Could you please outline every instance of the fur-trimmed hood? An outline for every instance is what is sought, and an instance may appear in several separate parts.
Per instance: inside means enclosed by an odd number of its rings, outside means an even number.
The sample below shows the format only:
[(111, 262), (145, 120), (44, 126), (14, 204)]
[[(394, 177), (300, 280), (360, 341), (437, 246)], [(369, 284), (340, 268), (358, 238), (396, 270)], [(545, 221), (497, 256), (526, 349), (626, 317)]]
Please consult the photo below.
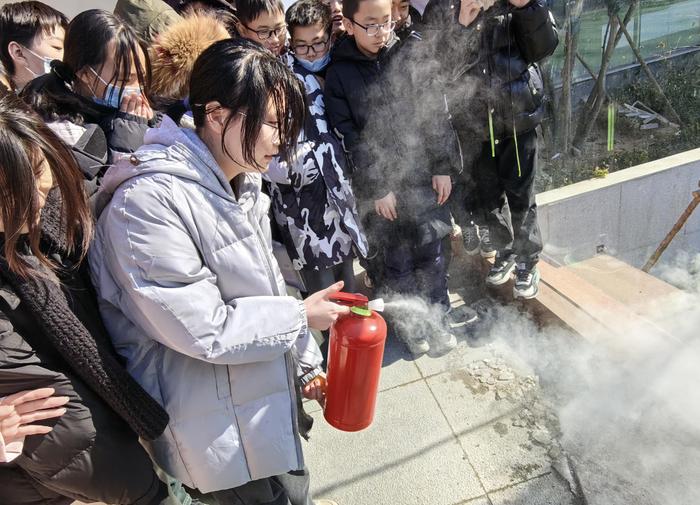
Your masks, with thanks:
[(215, 42), (226, 39), (230, 37), (223, 23), (213, 16), (199, 13), (190, 15), (168, 27), (166, 31), (162, 32), (150, 49), (150, 55), (152, 67), (152, 93), (159, 97), (182, 100), (188, 96), (189, 79), (195, 62), (201, 53)]

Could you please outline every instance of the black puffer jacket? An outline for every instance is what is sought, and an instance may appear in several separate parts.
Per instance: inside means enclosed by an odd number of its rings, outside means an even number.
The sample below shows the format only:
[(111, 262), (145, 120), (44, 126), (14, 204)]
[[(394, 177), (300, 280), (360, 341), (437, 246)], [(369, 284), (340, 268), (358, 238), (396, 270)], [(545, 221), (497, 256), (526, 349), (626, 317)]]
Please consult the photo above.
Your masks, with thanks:
[(101, 178), (109, 165), (110, 152), (104, 132), (98, 125), (90, 123), (80, 125), (66, 120), (49, 122), (46, 123), (71, 150), (83, 174), (86, 191), (89, 198), (93, 197), (97, 192)]
[[(106, 503), (148, 505), (165, 497), (167, 491), (157, 477), (149, 457), (139, 442), (137, 431), (143, 438), (154, 439), (165, 430), (168, 420), (167, 414), (128, 374), (121, 364), (102, 323), (86, 264), (77, 266), (75, 257), (65, 251), (60, 232), (60, 196), (55, 189), (50, 194), (42, 215), (42, 250), (62, 267), (57, 273), (60, 285), (53, 280), (54, 274), (44, 270), (46, 277), (36, 282), (22, 281), (9, 271), (4, 258), (0, 256), (0, 397), (34, 388), (53, 387), (58, 395), (68, 396), (67, 412), (58, 419), (47, 421), (55, 429), (47, 435), (27, 437), (22, 452), (10, 465), (0, 464), (0, 504), (35, 503), (29, 497), (44, 493), (47, 501), (56, 494), (87, 502), (101, 501)], [(29, 261), (37, 264), (24, 240), (21, 246)], [(30, 291), (42, 294), (29, 300), (26, 293)], [(0, 233), (0, 251), (4, 246), (4, 236)]]
[(544, 113), (544, 99), (542, 77), (536, 63), (554, 52), (558, 44), (558, 36), (554, 20), (544, 0), (533, 0), (523, 8), (515, 8), (506, 0), (500, 0), (488, 11), (484, 12), (467, 28), (458, 23), (460, 0), (430, 0), (423, 15), (423, 29), (442, 65), (440, 73), (454, 123), (461, 136), (466, 132), (472, 132), (475, 140), (485, 140), (489, 138), (488, 109), (492, 110), (495, 139), (513, 136), (513, 127), (519, 133), (534, 129), (542, 121)]
[(456, 175), (460, 168), (456, 137), (450, 125), (440, 88), (433, 83), (438, 64), (418, 33), (415, 32), (402, 43), (393, 38), (377, 60), (370, 60), (358, 50), (352, 39), (346, 39), (336, 50), (332, 65), (327, 73), (326, 97), (336, 104), (341, 101), (337, 95), (345, 94), (345, 105), (349, 110), (349, 135), (342, 131), (345, 124), (338, 121), (338, 111), (327, 102), (327, 113), (332, 126), (343, 134), (354, 164), (353, 189), (359, 199), (371, 200), (380, 198), (393, 191), (396, 196), (398, 219), (387, 228), (403, 235), (416, 234), (415, 240), (420, 243), (427, 243), (443, 237), (450, 229), (449, 213), (446, 207), (437, 205), (437, 196), (432, 187), (432, 176), (437, 175)]
[(116, 109), (98, 104), (71, 91), (68, 86), (76, 79), (66, 65), (54, 61), (51, 73), (40, 77), (30, 82), (22, 91), (20, 96), (26, 102), (48, 122), (69, 121), (80, 126), (95, 124), (103, 131), (109, 148), (107, 164), (114, 164), (119, 156), (131, 153), (142, 146), (145, 133), (148, 128), (156, 126), (160, 119), (158, 115), (150, 120), (123, 112)]
[[(88, 503), (98, 501), (116, 504), (150, 504), (150, 500), (159, 494), (160, 483), (154, 471), (150, 460), (135, 434), (67, 365), (56, 351), (51, 349), (41, 337), (41, 331), (36, 320), (22, 308), (17, 295), (0, 278), (0, 397), (35, 388), (53, 387), (58, 395), (70, 397), (66, 414), (57, 420), (47, 421), (55, 429), (47, 435), (29, 437), (25, 440), (22, 454), (9, 465), (0, 464), (0, 504), (11, 505), (19, 503), (61, 503), (54, 494), (69, 497), (67, 503), (78, 500)], [(37, 495), (42, 497), (43, 501), (34, 501)]]
[[(351, 163), (351, 173), (363, 170), (374, 162), (369, 143), (362, 139), (368, 119), (377, 108), (377, 101), (381, 102), (381, 88), (380, 77), (399, 47), (399, 39), (392, 39), (387, 46), (383, 48), (376, 59), (371, 59), (359, 51), (353, 37), (345, 36), (338, 41), (333, 49), (331, 63), (326, 72), (326, 81), (324, 91), (324, 99), (326, 107), (326, 113), (330, 126), (340, 139)], [(364, 196), (363, 188), (353, 187), (358, 197)]]

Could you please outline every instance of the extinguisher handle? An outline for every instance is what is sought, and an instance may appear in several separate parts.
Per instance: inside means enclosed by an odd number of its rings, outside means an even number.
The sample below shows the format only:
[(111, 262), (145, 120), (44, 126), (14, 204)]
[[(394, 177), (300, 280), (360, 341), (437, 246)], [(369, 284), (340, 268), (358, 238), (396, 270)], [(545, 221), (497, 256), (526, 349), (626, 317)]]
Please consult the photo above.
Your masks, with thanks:
[(361, 306), (366, 307), (368, 302), (369, 301), (367, 297), (359, 293), (354, 293), (338, 292), (333, 294), (329, 295), (329, 300), (338, 303), (342, 305), (353, 306)]

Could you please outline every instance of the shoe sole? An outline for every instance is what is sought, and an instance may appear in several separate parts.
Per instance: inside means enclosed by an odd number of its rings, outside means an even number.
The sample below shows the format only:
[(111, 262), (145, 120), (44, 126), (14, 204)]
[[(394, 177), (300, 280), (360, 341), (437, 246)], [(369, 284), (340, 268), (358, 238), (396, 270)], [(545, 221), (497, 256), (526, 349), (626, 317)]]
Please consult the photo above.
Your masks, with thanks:
[(410, 352), (415, 355), (419, 355), (427, 353), (430, 349), (430, 347), (427, 341), (423, 341), (423, 343), (419, 345), (413, 344), (407, 344), (407, 346)]
[(495, 286), (501, 285), (507, 283), (510, 279), (512, 274), (516, 267), (514, 262), (503, 275), (502, 278), (496, 279), (490, 279), (488, 276), (485, 281), (487, 284)]
[(485, 252), (480, 250), (480, 254), (482, 258), (487, 259), (495, 258), (497, 254), (498, 253), (494, 250), (495, 251), (489, 251)]
[(478, 321), (479, 317), (478, 314), (475, 314), (475, 315), (468, 319), (466, 319), (455, 324), (471, 324), (477, 321)]
[(470, 318), (471, 319), (466, 319), (458, 322), (454, 322), (448, 323), (448, 326), (452, 329), (464, 328), (475, 325), (479, 320), (479, 316), (478, 315)]
[(472, 250), (467, 250), (465, 246), (465, 253), (470, 256), (474, 256), (478, 254), (479, 254), (480, 250), (479, 247), (476, 248)]
[(539, 292), (538, 284), (540, 279), (540, 275), (537, 271), (533, 280), (533, 284), (532, 291), (528, 290), (529, 291), (521, 291), (513, 287), (513, 294), (514, 298), (519, 299), (532, 299), (536, 298)]
[(513, 290), (513, 294), (514, 298), (519, 299), (533, 299), (537, 297), (539, 292), (539, 288), (535, 288), (535, 289), (532, 293), (526, 292), (521, 292), (515, 289)]

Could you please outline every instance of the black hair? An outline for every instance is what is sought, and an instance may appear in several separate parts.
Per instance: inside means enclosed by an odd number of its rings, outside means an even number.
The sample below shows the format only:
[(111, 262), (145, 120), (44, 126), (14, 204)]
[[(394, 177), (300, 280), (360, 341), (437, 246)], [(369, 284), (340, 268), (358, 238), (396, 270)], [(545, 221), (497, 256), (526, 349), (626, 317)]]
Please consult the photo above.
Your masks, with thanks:
[[(113, 84), (127, 80), (134, 64), (140, 88), (145, 95), (149, 95), (151, 75), (147, 46), (139, 38), (132, 28), (108, 11), (94, 9), (80, 13), (72, 20), (68, 26), (64, 43), (64, 56), (63, 61), (75, 74), (89, 67), (99, 72), (107, 59), (109, 42), (115, 41), (114, 56), (115, 66), (114, 73), (107, 82)], [(143, 53), (144, 61), (138, 61), (139, 47)]]
[(0, 9), (0, 60), (8, 76), (12, 76), (16, 71), (14, 63), (8, 51), (8, 46), (12, 41), (29, 48), (35, 37), (41, 33), (50, 34), (58, 27), (67, 28), (68, 20), (64, 14), (43, 3), (36, 1), (23, 1), (3, 5)]
[(342, 13), (344, 17), (349, 19), (353, 19), (354, 15), (358, 12), (360, 3), (360, 2), (364, 0), (342, 0)]
[(282, 0), (236, 0), (236, 15), (238, 19), (242, 24), (247, 25), (264, 13), (270, 13), (270, 14), (278, 12), (284, 13), (284, 5)]
[(10, 270), (25, 278), (38, 274), (37, 270), (20, 252), (19, 246), (24, 226), (28, 227), (28, 242), (34, 256), (44, 265), (51, 269), (58, 267), (40, 250), (41, 228), (36, 218), (40, 215), (40, 199), (37, 190), (37, 179), (42, 173), (40, 169), (45, 161), (61, 196), (62, 232), (69, 251), (77, 251), (84, 258), (92, 235), (92, 220), (83, 183), (83, 176), (70, 150), (28, 106), (12, 93), (0, 94), (0, 219), (3, 225), (5, 240), (0, 254), (8, 264)]
[(324, 3), (320, 0), (299, 0), (289, 7), (286, 13), (286, 21), (289, 33), (293, 34), (294, 28), (312, 26), (317, 24), (321, 24), (326, 32), (330, 34), (332, 27), (331, 10), (329, 5)]
[[(138, 62), (136, 69), (139, 85), (146, 96), (150, 95), (151, 70), (147, 47), (138, 37), (131, 27), (109, 12), (103, 10), (93, 9), (78, 14), (68, 25), (64, 42), (64, 62), (53, 61), (51, 74), (34, 80), (27, 85), (20, 95), (47, 120), (66, 119), (79, 123), (83, 121), (77, 111), (85, 110), (87, 105), (72, 93), (80, 83), (77, 78), (77, 73), (91, 66), (98, 74), (108, 57), (108, 45), (113, 40), (115, 44), (114, 52), (115, 72), (108, 82), (114, 83), (128, 79), (132, 66)], [(137, 61), (139, 47), (142, 51), (143, 61)]]
[(284, 156), (292, 152), (305, 119), (305, 91), (302, 83), (282, 61), (260, 46), (244, 39), (228, 39), (217, 42), (205, 50), (196, 61), (191, 75), (189, 99), (192, 107), (195, 125), (199, 130), (204, 124), (208, 113), (207, 104), (218, 101), (222, 107), (231, 111), (224, 126), (221, 141), (222, 151), (233, 160), (224, 143), (224, 137), (232, 122), (240, 112), (246, 113), (242, 118), (242, 150), (245, 163), (257, 166), (255, 159), (255, 147), (267, 113), (268, 105), (271, 99), (276, 110), (280, 141), (280, 155)]

